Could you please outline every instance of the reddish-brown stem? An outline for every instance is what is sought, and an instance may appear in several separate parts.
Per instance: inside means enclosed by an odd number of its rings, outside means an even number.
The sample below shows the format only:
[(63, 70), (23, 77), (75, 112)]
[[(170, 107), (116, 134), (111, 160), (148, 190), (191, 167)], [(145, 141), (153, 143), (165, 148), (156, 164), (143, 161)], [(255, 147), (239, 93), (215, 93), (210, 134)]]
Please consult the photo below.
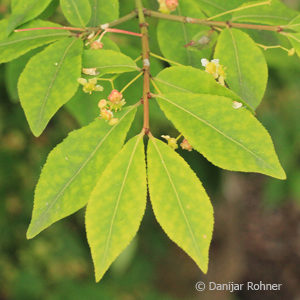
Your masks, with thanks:
[(144, 74), (143, 91), (143, 95), (144, 117), (144, 124), (143, 126), (145, 134), (149, 134), (150, 130), (149, 117), (149, 98), (151, 98), (150, 87), (150, 53), (149, 42), (148, 29), (148, 25), (145, 20), (144, 9), (143, 11), (142, 1), (140, 0), (136, 0), (136, 7), (138, 12), (139, 22), (141, 30), (142, 38), (142, 47), (143, 69)]
[(125, 34), (135, 36), (142, 37), (142, 34), (140, 33), (133, 32), (119, 29), (113, 28), (109, 28), (105, 29), (106, 32), (117, 33)]

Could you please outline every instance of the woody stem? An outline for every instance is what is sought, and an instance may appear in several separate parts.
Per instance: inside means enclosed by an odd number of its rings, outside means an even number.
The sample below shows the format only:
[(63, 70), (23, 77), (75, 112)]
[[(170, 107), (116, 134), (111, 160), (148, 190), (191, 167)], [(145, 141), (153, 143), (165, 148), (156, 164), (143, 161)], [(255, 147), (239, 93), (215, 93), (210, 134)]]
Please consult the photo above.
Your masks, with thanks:
[(136, 6), (138, 14), (140, 29), (141, 27), (142, 41), (142, 48), (143, 70), (144, 81), (143, 86), (143, 94), (144, 116), (144, 126), (143, 124), (145, 134), (148, 134), (150, 132), (149, 127), (150, 129), (149, 122), (149, 98), (151, 97), (150, 88), (150, 51), (149, 46), (148, 25), (145, 20), (144, 9), (142, 4), (142, 0), (136, 0)]
[(227, 22), (221, 21), (215, 21), (204, 19), (193, 18), (189, 17), (174, 15), (169, 15), (146, 9), (144, 9), (144, 15), (150, 17), (172, 21), (184, 23), (195, 24), (197, 24), (209, 26), (217, 26), (231, 28), (241, 28), (248, 29), (263, 30), (277, 32), (281, 32), (285, 29), (284, 28), (280, 26), (272, 26), (266, 25), (250, 24), (236, 23), (228, 21)]

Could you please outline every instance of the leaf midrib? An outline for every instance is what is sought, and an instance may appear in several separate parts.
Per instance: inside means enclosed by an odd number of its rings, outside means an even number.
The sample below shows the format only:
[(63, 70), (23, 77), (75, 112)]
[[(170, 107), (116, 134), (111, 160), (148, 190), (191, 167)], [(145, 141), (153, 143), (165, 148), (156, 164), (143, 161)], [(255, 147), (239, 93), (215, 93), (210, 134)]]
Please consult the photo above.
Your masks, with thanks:
[(93, 0), (93, 4), (92, 8), (94, 11), (94, 13), (92, 13), (93, 19), (92, 17), (93, 21), (92, 19), (91, 24), (93, 26), (96, 26), (97, 22), (98, 6), (98, 0)]
[(160, 151), (159, 150), (158, 146), (157, 146), (154, 138), (151, 138), (151, 139), (160, 158), (162, 164), (166, 172), (172, 188), (175, 194), (177, 201), (179, 207), (189, 231), (192, 238), (193, 243), (199, 258), (201, 258), (201, 252), (196, 241), (195, 235), (193, 231), (190, 223), (188, 219), (184, 208), (178, 193), (175, 185), (173, 181), (170, 173), (164, 160)]
[(238, 141), (231, 137), (226, 134), (207, 121), (199, 117), (190, 111), (179, 105), (175, 103), (169, 99), (161, 95), (157, 95), (156, 97), (160, 98), (168, 102), (178, 108), (187, 113), (196, 119), (200, 121), (204, 124), (213, 129), (227, 139), (235, 144), (239, 146), (248, 152), (252, 155), (257, 159), (261, 160), (266, 166), (272, 170), (276, 171), (276, 170), (273, 166), (268, 163), (262, 158), (249, 149), (243, 144), (239, 141)]
[(73, 0), (70, 0), (72, 4), (79, 19), (79, 23), (80, 22), (82, 27), (85, 27), (85, 24), (79, 12), (78, 8), (75, 4)]
[(232, 42), (234, 50), (234, 54), (236, 65), (238, 71), (239, 85), (241, 89), (242, 94), (244, 95), (244, 85), (242, 79), (242, 73), (240, 64), (239, 55), (236, 42), (232, 32), (233, 31), (229, 29), (229, 32), (231, 36), (232, 40)]
[[(171, 83), (163, 80), (157, 77), (156, 77), (152, 79), (154, 79), (154, 81), (158, 81), (163, 84), (179, 90), (180, 91), (191, 93), (195, 94), (195, 92), (178, 86)], [(238, 95), (234, 94), (230, 96), (232, 96), (233, 98), (233, 95), (236, 99), (237, 100), (245, 105), (249, 111), (253, 114), (255, 113), (251, 106), (246, 102), (239, 97)], [(204, 94), (210, 95), (214, 95), (218, 96), (220, 95), (214, 94), (206, 93)], [(229, 98), (229, 95), (225, 95), (223, 96)], [(230, 90), (228, 91), (231, 91), (232, 93), (234, 93)]]
[[(188, 44), (189, 41), (188, 40), (186, 25), (185, 23), (182, 23), (183, 37), (184, 35), (185, 44)], [(185, 48), (188, 61), (188, 64), (192, 64), (192, 57), (190, 52), (186, 46)], [(181, 7), (179, 3), (178, 6), (178, 12), (180, 16), (182, 16), (181, 9)]]
[(249, 14), (247, 15), (238, 15), (233, 17), (232, 20), (232, 21), (236, 21), (236, 20), (255, 17), (256, 18), (261, 18), (278, 19), (287, 20), (287, 21), (291, 19), (292, 18), (283, 17), (279, 16), (265, 15), (261, 15)]
[(141, 135), (138, 137), (133, 149), (132, 153), (131, 153), (130, 157), (125, 173), (120, 189), (117, 199), (112, 218), (110, 226), (109, 231), (105, 244), (105, 248), (102, 260), (100, 266), (100, 268), (102, 268), (107, 258), (108, 249), (111, 241), (112, 231), (117, 212), (122, 194), (124, 189), (125, 183), (127, 179), (130, 167), (131, 167), (134, 155), (135, 155), (137, 148), (138, 145), (140, 141), (143, 136), (143, 134), (139, 134)]
[(118, 67), (116, 68), (121, 67), (127, 67), (131, 69), (137, 70), (139, 69), (135, 66), (129, 65), (108, 65), (104, 66), (92, 67), (98, 69), (109, 68)]
[(39, 39), (47, 37), (62, 36), (66, 36), (70, 35), (67, 32), (63, 33), (55, 33), (46, 35), (32, 36), (16, 40), (13, 40), (1, 43), (0, 41), (0, 47), (6, 46), (23, 42), (23, 41), (27, 41)]
[(52, 79), (50, 82), (43, 100), (42, 99), (42, 104), (39, 112), (38, 119), (37, 124), (36, 122), (36, 127), (39, 128), (42, 122), (42, 117), (44, 113), (47, 103), (56, 80), (60, 72), (65, 59), (70, 49), (77, 40), (78, 39), (74, 39), (66, 48), (57, 66)]
[(51, 201), (50, 205), (48, 205), (47, 209), (40, 215), (36, 226), (42, 223), (43, 218), (54, 205), (60, 197), (64, 192), (67, 189), (77, 176), (93, 157), (98, 150), (108, 137), (113, 131), (121, 122), (135, 107), (136, 106), (132, 106), (120, 119), (118, 123), (109, 130), (108, 132), (101, 140), (90, 154), (88, 157), (76, 171), (74, 174), (61, 189), (56, 195), (54, 199)]

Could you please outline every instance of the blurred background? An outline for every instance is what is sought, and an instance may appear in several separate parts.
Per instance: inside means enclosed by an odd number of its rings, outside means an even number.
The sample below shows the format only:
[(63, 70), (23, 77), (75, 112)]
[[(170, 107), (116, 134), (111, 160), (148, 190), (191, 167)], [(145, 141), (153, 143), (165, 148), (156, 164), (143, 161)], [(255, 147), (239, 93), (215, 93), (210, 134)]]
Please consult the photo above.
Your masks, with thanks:
[[(199, 154), (194, 151), (190, 153), (181, 152), (185, 159), (190, 163), (210, 195), (215, 211), (215, 227), (210, 256), (209, 272), (205, 277), (189, 257), (167, 238), (157, 223), (149, 204), (138, 235), (131, 244), (112, 266), (100, 284), (95, 284), (91, 257), (86, 239), (84, 225), (84, 209), (73, 215), (53, 225), (31, 241), (26, 240), (25, 233), (30, 222), (35, 184), (48, 154), (54, 146), (61, 142), (70, 131), (88, 123), (96, 117), (98, 96), (91, 98), (79, 91), (69, 103), (57, 113), (41, 137), (35, 138), (30, 132), (23, 112), (18, 102), (16, 86), (18, 77), (31, 55), (41, 51), (41, 47), (6, 65), (0, 65), (0, 270), (0, 300), (43, 299), (47, 300), (66, 299), (116, 299), (120, 300), (155, 299), (169, 300), (184, 299), (242, 299), (281, 299), (300, 300), (300, 121), (300, 60), (297, 56), (289, 57), (282, 50), (269, 50), (265, 52), (270, 68), (270, 77), (266, 95), (257, 112), (257, 116), (271, 134), (279, 157), (288, 177), (285, 182), (257, 174), (246, 174), (223, 171), (210, 164)], [(230, 282), (243, 283), (247, 281), (284, 284), (280, 292), (261, 292), (243, 291), (235, 293), (225, 292), (196, 292), (195, 287), (196, 281), (225, 283)], [(176, 131), (153, 102), (151, 106), (152, 126), (155, 135), (167, 134), (176, 135)], [(110, 35), (122, 51), (134, 58), (139, 56), (139, 38)], [(53, 1), (53, 5), (45, 12), (44, 17), (63, 24), (64, 20), (57, 6), (58, 1)], [(128, 103), (136, 103), (141, 96), (140, 81), (126, 91), (125, 97)], [(10, 1), (0, 0), (0, 19), (8, 15)], [(120, 0), (122, 15), (131, 10), (134, 0)], [(140, 130), (142, 116), (140, 112), (128, 136)], [(116, 80), (116, 87), (123, 87), (133, 75), (124, 75)], [(152, 60), (152, 76), (166, 66), (158, 61)], [(132, 21), (121, 27), (135, 31), (139, 30), (136, 22)], [(154, 32), (151, 36), (151, 49), (159, 54)], [(300, 0), (286, 2), (294, 9), (300, 9)], [(157, 7), (156, 0), (147, 0), (149, 7)]]

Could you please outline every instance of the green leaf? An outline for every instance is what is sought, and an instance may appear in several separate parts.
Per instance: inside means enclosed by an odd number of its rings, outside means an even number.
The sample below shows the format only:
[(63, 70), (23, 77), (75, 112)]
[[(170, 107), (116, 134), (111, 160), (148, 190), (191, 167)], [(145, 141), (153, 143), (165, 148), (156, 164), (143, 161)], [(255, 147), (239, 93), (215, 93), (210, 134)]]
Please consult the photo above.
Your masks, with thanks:
[(181, 66), (179, 67), (173, 67), (167, 68), (160, 72), (155, 78), (157, 85), (162, 93), (182, 92), (207, 94), (223, 96), (227, 97), (244, 104), (253, 112), (252, 108), (243, 100), (232, 91), (229, 89), (222, 86), (215, 81), (212, 75), (206, 72), (192, 67)]
[(72, 132), (64, 141), (51, 151), (44, 166), (38, 183), (35, 192), (34, 206), (32, 218), (27, 234), (27, 238), (32, 238), (49, 226), (55, 222), (75, 212), (86, 204), (90, 195), (99, 177), (107, 165), (114, 156), (121, 149), (127, 133), (135, 115), (136, 108), (132, 106), (118, 114), (119, 122), (113, 126), (108, 125), (105, 121), (97, 119), (89, 125), (78, 130)]
[[(67, 31), (61, 30), (32, 30), (34, 31), (29, 31), (13, 33), (7, 38), (3, 39), (0, 36), (0, 63), (8, 62), (21, 56), (29, 51), (42, 45), (46, 44), (65, 38), (71, 34)], [(50, 22), (38, 20), (31, 22), (21, 28), (54, 27), (61, 27), (60, 25)], [(0, 31), (2, 31), (2, 26), (0, 26)]]
[[(273, 25), (281, 25), (286, 24), (293, 18), (297, 15), (296, 11), (290, 9), (279, 0), (271, 0), (271, 3), (269, 4), (246, 8), (240, 11), (233, 13), (232, 18), (232, 22), (248, 22), (264, 24)], [(258, 3), (262, 3), (262, 1), (256, 1), (252, 2), (245, 3), (240, 7), (244, 7)]]
[(82, 29), (86, 26), (90, 19), (92, 13), (91, 6), (89, 0), (60, 0), (60, 3), (62, 11), (69, 23), (75, 26), (80, 26)]
[[(239, 0), (223, 1), (225, 0), (198, 0), (199, 4), (199, 5), (204, 12), (209, 16), (214, 16), (218, 14), (223, 13), (240, 6), (241, 5), (241, 1)], [(228, 15), (225, 16), (228, 18)]]
[(285, 28), (290, 29), (296, 32), (296, 33), (300, 33), (300, 14), (297, 15), (299, 16), (297, 16), (292, 20), (290, 22), (286, 27), (285, 25)]
[(20, 1), (15, 2), (13, 6), (12, 14), (9, 18), (7, 28), (7, 34), (9, 34), (17, 27), (35, 18), (41, 14), (48, 6), (52, 0), (30, 0), (22, 1), (18, 0)]
[(86, 228), (88, 240), (91, 250), (95, 268), (96, 281), (100, 280), (111, 264), (129, 244), (136, 234), (140, 225), (145, 210), (147, 194), (146, 171), (143, 138), (143, 134), (140, 134), (128, 142), (121, 151), (105, 169), (92, 193), (88, 203), (86, 215)]
[[(168, 20), (160, 20), (157, 30), (159, 44), (161, 51), (166, 58), (176, 61), (182, 64), (196, 66), (201, 67), (201, 58), (205, 57), (210, 55), (211, 49), (206, 49), (195, 51), (189, 47), (184, 47), (190, 43), (203, 27), (196, 26), (193, 24), (188, 24), (166, 21)], [(175, 14), (179, 15), (192, 17), (199, 18), (205, 18), (201, 10), (198, 0), (191, 0), (189, 1), (181, 1)], [(209, 28), (206, 30), (209, 31)]]
[(220, 96), (200, 94), (176, 93), (161, 95), (157, 95), (157, 100), (161, 108), (167, 116), (195, 149), (205, 156), (210, 161), (217, 166), (231, 171), (258, 172), (281, 179), (285, 179), (286, 175), (280, 164), (276, 155), (272, 141), (267, 131), (253, 115), (247, 110), (243, 108), (237, 109), (233, 108), (231, 99)]
[(220, 63), (226, 67), (226, 81), (231, 89), (234, 91), (254, 109), (259, 105), (264, 94), (268, 79), (268, 71), (266, 61), (264, 56), (253, 40), (245, 33), (236, 29), (225, 29), (221, 34), (218, 41), (215, 52), (214, 57), (220, 59)]
[(139, 70), (135, 62), (129, 57), (119, 52), (111, 50), (87, 50), (83, 52), (83, 68), (96, 68), (98, 72), (102, 74), (111, 73), (119, 73), (130, 72)]
[(288, 35), (289, 40), (294, 48), (295, 48), (296, 52), (300, 58), (300, 15), (299, 15), (291, 21), (288, 25), (287, 28), (292, 30), (296, 32), (292, 33), (288, 33), (287, 37)]
[(83, 42), (79, 39), (75, 38), (67, 38), (51, 45), (35, 56), (29, 61), (20, 77), (18, 85), (18, 89), (20, 100), (30, 127), (34, 135), (38, 136), (43, 132), (49, 121), (61, 106), (67, 102), (76, 92), (78, 85), (77, 79), (81, 76), (81, 55), (83, 46)]
[(18, 102), (19, 98), (17, 88), (18, 81), (19, 77), (24, 69), (30, 58), (41, 51), (42, 47), (36, 49), (34, 49), (22, 56), (17, 59), (5, 64), (5, 80), (7, 91), (11, 100), (14, 102)]
[(149, 142), (147, 155), (148, 167), (148, 175), (150, 198), (156, 218), (159, 223), (168, 236), (192, 258), (203, 272), (206, 273), (208, 268), (208, 257), (213, 228), (213, 208), (207, 195), (200, 181), (184, 160), (173, 150), (164, 143), (151, 137)]
[(119, 1), (117, 0), (89, 0), (92, 10), (92, 15), (89, 24), (90, 27), (95, 27), (112, 21), (118, 19), (119, 15)]

